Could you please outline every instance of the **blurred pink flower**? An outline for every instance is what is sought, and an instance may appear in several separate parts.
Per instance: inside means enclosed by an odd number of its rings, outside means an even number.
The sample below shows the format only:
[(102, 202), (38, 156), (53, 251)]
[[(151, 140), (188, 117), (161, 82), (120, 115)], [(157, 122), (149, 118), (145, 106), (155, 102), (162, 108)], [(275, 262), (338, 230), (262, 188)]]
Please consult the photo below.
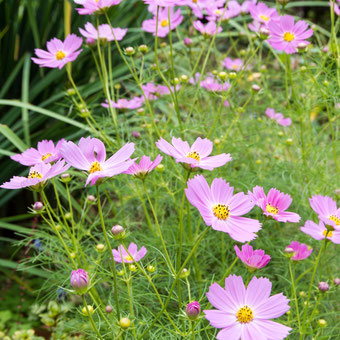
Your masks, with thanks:
[[(143, 91), (148, 100), (155, 100), (159, 97), (161, 96), (170, 94), (170, 91), (168, 87), (163, 85), (157, 85), (153, 83), (148, 83), (142, 86)], [(180, 86), (178, 84), (176, 87), (176, 90), (179, 90)], [(174, 87), (170, 86), (171, 90), (174, 91)]]
[(310, 38), (313, 34), (313, 29), (308, 29), (308, 25), (305, 21), (301, 20), (296, 23), (294, 21), (294, 17), (289, 15), (280, 16), (278, 21), (271, 21), (267, 26), (270, 32), (270, 36), (267, 41), (274, 49), (286, 52), (287, 54), (295, 53), (297, 48), (300, 43), (307, 45), (311, 43), (305, 39)]
[(332, 9), (334, 4), (334, 11), (336, 15), (340, 16), (340, 9), (339, 4), (340, 6), (340, 0), (337, 0), (337, 2), (332, 0), (329, 1), (329, 5)]
[(241, 192), (233, 196), (233, 189), (223, 178), (214, 178), (210, 188), (205, 178), (201, 175), (196, 175), (193, 179), (189, 179), (187, 183), (188, 188), (185, 191), (187, 198), (191, 204), (198, 209), (207, 226), (211, 226), (215, 230), (228, 233), (230, 237), (239, 242), (248, 242), (258, 237), (255, 233), (261, 229), (261, 224), (256, 220), (240, 216), (248, 213), (252, 209), (254, 205), (247, 195)]
[[(104, 24), (100, 25), (99, 26), (98, 30), (94, 27), (92, 23), (88, 22), (85, 25), (85, 29), (79, 28), (80, 33), (86, 38), (86, 42), (90, 44), (97, 40), (98, 38), (103, 41), (112, 41), (115, 39), (114, 38), (118, 41), (122, 40), (126, 34), (128, 29), (115, 28), (111, 28), (108, 24)], [(112, 32), (113, 29), (113, 34)]]
[(10, 189), (19, 189), (29, 187), (33, 190), (40, 191), (45, 185), (47, 180), (52, 178), (66, 171), (70, 168), (70, 165), (65, 165), (65, 160), (60, 160), (53, 164), (54, 165), (42, 163), (37, 164), (30, 168), (29, 173), (27, 177), (15, 176), (8, 182), (5, 183), (0, 186), (1, 188)]
[(83, 6), (83, 8), (76, 8), (76, 9), (80, 15), (85, 15), (92, 14), (96, 12), (101, 13), (99, 12), (104, 11), (106, 10), (112, 6), (120, 4), (122, 0), (74, 0), (74, 2), (78, 4)]
[[(158, 26), (158, 37), (164, 37), (168, 35), (169, 31), (169, 21), (168, 8), (160, 8), (158, 16), (158, 24), (157, 21), (157, 17), (155, 13), (153, 18), (143, 21), (142, 25), (142, 29), (147, 32), (152, 33), (155, 37), (156, 33), (156, 26)], [(176, 12), (170, 7), (170, 26), (172, 31), (179, 25), (180, 25), (183, 19), (179, 8)]]
[(54, 38), (47, 42), (46, 46), (48, 51), (45, 51), (41, 49), (35, 49), (35, 53), (38, 58), (32, 57), (32, 61), (37, 64), (41, 67), (56, 68), (62, 69), (67, 63), (75, 60), (78, 56), (81, 53), (82, 49), (79, 50), (83, 40), (79, 37), (74, 34), (69, 34), (66, 38), (64, 42), (56, 38)]
[(251, 15), (254, 20), (263, 24), (267, 25), (271, 22), (279, 19), (279, 15), (277, 11), (274, 7), (270, 8), (264, 3), (261, 2), (257, 4), (255, 3), (249, 5), (249, 10)]
[(122, 173), (130, 167), (133, 162), (130, 158), (135, 148), (133, 143), (128, 143), (126, 144), (112, 156), (106, 160), (106, 152), (104, 144), (99, 139), (89, 137), (85, 138), (81, 138), (79, 142), (78, 146), (72, 142), (64, 142), (60, 151), (64, 159), (72, 166), (78, 169), (86, 171), (89, 173), (85, 186), (89, 184), (94, 185), (99, 178), (111, 177)]
[(231, 275), (225, 279), (225, 290), (219, 284), (214, 283), (210, 286), (209, 291), (206, 295), (209, 301), (217, 310), (204, 310), (205, 316), (213, 327), (223, 329), (217, 334), (216, 339), (221, 340), (249, 340), (270, 339), (281, 340), (287, 337), (291, 329), (279, 323), (269, 320), (280, 317), (290, 309), (289, 301), (282, 293), (271, 296), (272, 284), (268, 279), (262, 277), (258, 278), (254, 276), (246, 289), (241, 276)]
[(298, 261), (303, 260), (309, 257), (311, 254), (313, 250), (312, 248), (309, 248), (306, 244), (300, 243), (297, 241), (292, 241), (291, 244), (286, 247), (287, 248), (291, 248), (293, 251), (293, 255), (291, 258), (291, 260)]
[(295, 223), (299, 222), (301, 218), (298, 214), (291, 212), (285, 210), (291, 205), (292, 199), (290, 195), (282, 193), (278, 190), (274, 188), (270, 189), (267, 196), (266, 196), (262, 187), (257, 186), (253, 188), (253, 192), (248, 191), (248, 195), (255, 204), (261, 208), (266, 216), (270, 216), (274, 219), (281, 222), (290, 222)]
[(122, 245), (118, 245), (118, 249), (113, 249), (112, 251), (115, 262), (122, 263), (122, 259), (124, 263), (131, 263), (140, 261), (146, 254), (147, 253), (147, 249), (143, 246), (138, 252), (137, 247), (138, 246), (134, 243), (130, 243), (129, 247), (128, 248), (128, 253)]
[(163, 158), (161, 155), (158, 155), (153, 162), (151, 162), (150, 157), (143, 155), (139, 163), (135, 162), (129, 167), (130, 168), (123, 173), (129, 174), (135, 177), (137, 177), (143, 179), (156, 167), (159, 165)]
[(315, 195), (309, 199), (310, 204), (312, 208), (318, 215), (319, 219), (323, 221), (326, 224), (331, 226), (335, 229), (340, 230), (340, 208), (338, 208), (336, 203), (331, 197), (319, 195)]
[(256, 250), (253, 250), (253, 246), (246, 244), (242, 246), (242, 250), (241, 252), (237, 245), (234, 246), (235, 252), (238, 257), (245, 265), (250, 271), (254, 271), (261, 268), (265, 267), (269, 262), (271, 258), (270, 256), (265, 254), (264, 250), (260, 249)]
[(37, 143), (37, 149), (33, 148), (30, 148), (24, 151), (23, 153), (10, 156), (11, 159), (23, 165), (27, 166), (31, 166), (35, 165), (39, 163), (49, 163), (57, 161), (61, 158), (60, 150), (61, 146), (65, 139), (61, 139), (55, 146), (53, 140), (43, 140)]
[(221, 84), (212, 76), (208, 76), (207, 78), (201, 81), (200, 86), (204, 88), (209, 91), (218, 92), (225, 91), (231, 87), (231, 85), (227, 82), (223, 82), (225, 83)]
[(285, 118), (282, 113), (275, 113), (274, 109), (268, 107), (265, 113), (268, 117), (274, 120), (276, 120), (277, 123), (282, 126), (290, 126), (291, 124), (291, 119), (289, 118)]
[[(118, 99), (117, 103), (112, 100), (111, 101), (111, 107), (113, 107), (119, 109), (135, 109), (139, 108), (143, 105), (144, 101), (144, 97), (140, 96), (142, 97), (136, 97), (129, 99), (131, 100), (123, 99)], [(109, 108), (108, 100), (106, 98), (105, 103), (100, 104), (104, 107)]]
[[(217, 26), (216, 22), (212, 21), (209, 21), (205, 26), (202, 22), (198, 20), (193, 22), (193, 25), (195, 28), (197, 30), (205, 36), (210, 37), (208, 36), (212, 36), (216, 34)], [(218, 29), (218, 33), (222, 32), (222, 28), (221, 25)]]
[(222, 64), (222, 66), (223, 66), (229, 70), (238, 71), (242, 69), (244, 64), (242, 60), (238, 58), (237, 59), (233, 59), (229, 57), (225, 58)]
[(329, 232), (322, 221), (321, 221), (317, 224), (310, 220), (309, 220), (307, 221), (306, 221), (304, 226), (299, 228), (301, 231), (311, 236), (315, 239), (318, 240), (324, 240), (327, 234), (327, 239), (331, 241), (336, 244), (340, 244), (340, 230), (329, 230)]
[(198, 167), (203, 169), (212, 171), (214, 168), (219, 167), (224, 165), (228, 162), (232, 160), (229, 154), (224, 153), (219, 155), (213, 156), (209, 156), (213, 149), (213, 142), (207, 139), (201, 139), (199, 136), (190, 148), (188, 141), (184, 141), (180, 138), (172, 137), (172, 145), (162, 138), (159, 139), (156, 143), (156, 145), (162, 152), (175, 158), (177, 163), (186, 163), (192, 168)]

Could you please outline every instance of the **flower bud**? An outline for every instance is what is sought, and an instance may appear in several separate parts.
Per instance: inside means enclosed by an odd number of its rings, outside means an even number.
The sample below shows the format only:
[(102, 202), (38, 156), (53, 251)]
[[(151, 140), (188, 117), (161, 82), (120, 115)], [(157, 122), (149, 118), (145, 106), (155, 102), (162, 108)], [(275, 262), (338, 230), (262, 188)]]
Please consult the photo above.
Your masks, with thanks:
[(164, 172), (165, 168), (163, 164), (159, 164), (156, 168), (157, 171), (160, 172)]
[(103, 244), (97, 244), (96, 246), (96, 250), (99, 252), (103, 252), (105, 249), (105, 245)]
[(125, 231), (123, 227), (119, 225), (116, 225), (112, 227), (111, 231), (113, 235), (113, 236), (116, 240), (120, 240), (125, 238), (126, 234), (125, 235)]
[(320, 292), (325, 292), (329, 290), (329, 286), (327, 282), (320, 281), (322, 282), (319, 282), (318, 288)]
[(62, 230), (62, 226), (59, 224), (58, 223), (55, 227), (56, 230), (58, 231)]
[(132, 132), (132, 136), (135, 138), (140, 138), (141, 135), (140, 134), (138, 131), (133, 130)]
[(180, 274), (180, 278), (184, 279), (188, 277), (190, 275), (190, 271), (188, 269), (184, 268), (181, 272)]
[(329, 81), (325, 80), (324, 79), (323, 84), (324, 86), (328, 87), (329, 85)]
[(262, 164), (262, 160), (260, 159), (258, 159), (254, 162), (258, 165)]
[(261, 89), (259, 85), (255, 84), (252, 85), (252, 90), (254, 93), (258, 93)]
[(87, 201), (90, 203), (95, 203), (96, 199), (95, 196), (91, 195), (88, 195), (87, 197)]
[(334, 284), (337, 286), (340, 285), (340, 278), (335, 278), (334, 280)]
[(69, 183), (71, 181), (71, 177), (70, 174), (66, 173), (65, 173), (61, 175), (61, 180), (65, 183)]
[(137, 268), (134, 264), (130, 264), (129, 266), (129, 270), (132, 272), (136, 271), (137, 269)]
[(300, 297), (306, 297), (306, 292), (304, 291), (300, 291), (299, 294)]
[(82, 110), (81, 108), (79, 115), (84, 118), (88, 117), (90, 116), (90, 112), (87, 108), (83, 108)]
[(323, 328), (324, 327), (328, 326), (327, 325), (327, 324), (326, 320), (322, 319), (318, 320), (318, 325)]
[(266, 40), (269, 36), (270, 35), (270, 31), (266, 28), (265, 27), (261, 27), (259, 31), (259, 35), (262, 40)]
[(87, 309), (85, 306), (82, 308), (82, 311), (83, 315), (88, 316), (88, 311), (90, 315), (91, 313), (91, 315), (94, 314), (94, 310), (92, 306), (91, 305), (87, 305)]
[(125, 50), (126, 55), (131, 56), (135, 54), (135, 49), (132, 47), (127, 47)]
[(163, 48), (165, 48), (167, 45), (167, 43), (165, 42), (163, 42), (159, 45)]
[(223, 81), (224, 79), (225, 81), (227, 77), (227, 73), (223, 71), (218, 73), (218, 77)]
[(278, 0), (279, 2), (283, 7), (287, 5), (290, 1), (291, 0)]
[(79, 294), (83, 294), (87, 291), (89, 284), (89, 279), (88, 275), (86, 271), (82, 269), (77, 269), (79, 270), (72, 271), (70, 281), (72, 286), (78, 295)]
[(285, 256), (288, 258), (290, 258), (294, 256), (294, 249), (288, 246), (285, 248)]
[(64, 213), (66, 214), (64, 215), (66, 220), (70, 220), (72, 218), (72, 214), (70, 212), (66, 212), (68, 213)]
[(192, 320), (196, 320), (198, 317), (200, 313), (200, 308), (201, 310), (200, 304), (196, 301), (190, 302), (192, 303), (187, 304), (186, 309), (186, 313), (189, 319)]
[(300, 67), (300, 71), (303, 73), (305, 73), (307, 71), (307, 67), (303, 65), (303, 66)]
[(185, 39), (184, 37), (184, 44), (187, 46), (191, 46), (192, 44), (192, 40), (190, 38), (186, 37)]
[(305, 52), (307, 48), (307, 44), (303, 42), (300, 42), (297, 46), (298, 51), (301, 53)]
[(33, 206), (33, 210), (36, 212), (41, 212), (44, 208), (44, 206), (42, 202), (38, 201), (34, 203)]
[(137, 108), (137, 112), (140, 116), (144, 116), (145, 115), (145, 111), (144, 108), (139, 108), (138, 110)]
[(147, 53), (149, 49), (147, 45), (143, 44), (144, 45), (140, 45), (138, 48), (139, 52), (143, 53), (141, 54), (145, 54)]
[(183, 74), (184, 75), (181, 75), (180, 79), (182, 83), (187, 83), (189, 79), (188, 76)]
[(124, 273), (124, 269), (122, 269), (117, 272), (118, 276), (123, 276), (125, 272)]
[(231, 79), (235, 79), (237, 76), (236, 72), (230, 72), (229, 75), (230, 80)]
[(147, 268), (148, 272), (151, 273), (155, 272), (156, 268), (154, 266), (150, 265), (148, 265)]
[(286, 144), (290, 146), (291, 145), (293, 144), (293, 140), (290, 138), (289, 137), (286, 141)]
[(281, 131), (279, 131), (278, 134), (279, 137), (283, 137), (284, 135), (285, 134)]
[(179, 84), (180, 81), (176, 76), (173, 80), (173, 84), (175, 85)]
[(130, 327), (131, 323), (130, 319), (125, 317), (126, 318), (121, 318), (119, 322), (119, 326), (123, 329), (128, 329)]
[(217, 145), (219, 145), (221, 142), (221, 140), (217, 138), (214, 140), (214, 144)]
[(107, 305), (105, 308), (105, 312), (107, 313), (111, 313), (113, 311), (113, 307), (111, 305)]
[(66, 92), (68, 96), (72, 96), (76, 94), (76, 91), (72, 88), (70, 88), (66, 90)]
[(218, 73), (218, 71), (217, 70), (213, 70), (212, 73), (213, 75), (217, 75)]
[(240, 51), (240, 56), (245, 56), (246, 55), (246, 51), (247, 50), (243, 49), (241, 50)]

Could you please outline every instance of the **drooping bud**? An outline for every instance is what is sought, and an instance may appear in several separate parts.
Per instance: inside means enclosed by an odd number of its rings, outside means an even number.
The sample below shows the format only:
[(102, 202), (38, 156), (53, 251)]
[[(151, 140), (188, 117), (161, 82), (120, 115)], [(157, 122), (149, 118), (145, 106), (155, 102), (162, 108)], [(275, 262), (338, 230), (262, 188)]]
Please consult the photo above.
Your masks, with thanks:
[(86, 293), (87, 290), (89, 285), (89, 279), (88, 275), (86, 271), (82, 269), (77, 269), (79, 270), (72, 271), (70, 281), (72, 286), (76, 292), (76, 293), (81, 295), (82, 294)]
[(131, 323), (130, 319), (125, 317), (123, 318), (121, 318), (119, 322), (119, 326), (123, 329), (128, 329), (130, 327)]
[(192, 320), (196, 320), (198, 317), (200, 313), (201, 308), (199, 303), (196, 301), (190, 302), (192, 303), (187, 304), (186, 309), (186, 313), (189, 319)]
[(329, 286), (327, 282), (320, 281), (318, 287), (320, 292), (325, 292), (329, 290)]

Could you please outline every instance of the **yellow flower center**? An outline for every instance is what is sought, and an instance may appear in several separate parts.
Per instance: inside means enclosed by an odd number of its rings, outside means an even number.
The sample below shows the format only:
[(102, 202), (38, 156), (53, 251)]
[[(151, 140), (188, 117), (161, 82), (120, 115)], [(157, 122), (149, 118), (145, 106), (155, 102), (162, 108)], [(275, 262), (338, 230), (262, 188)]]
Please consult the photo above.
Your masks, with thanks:
[(33, 171), (29, 173), (28, 178), (28, 179), (37, 178), (41, 179), (43, 177), (42, 174), (36, 171)]
[(331, 215), (330, 217), (329, 215), (329, 219), (333, 221), (334, 221), (337, 226), (340, 225), (340, 218), (336, 217), (338, 216)]
[(62, 51), (57, 51), (56, 54), (56, 58), (57, 60), (61, 60), (65, 58), (66, 56), (66, 54)]
[(197, 0), (192, 0), (193, 3), (197, 3), (199, 1)]
[(289, 32), (285, 32), (283, 36), (283, 39), (288, 42), (290, 42), (294, 40), (295, 39), (295, 35), (293, 33)]
[(330, 238), (333, 236), (333, 231), (329, 231), (325, 230), (323, 232), (323, 236), (327, 237), (325, 236), (328, 235), (326, 236)]
[(216, 10), (215, 13), (217, 15), (221, 15), (221, 10)]
[(41, 156), (42, 161), (43, 161), (52, 156), (52, 154), (51, 153), (47, 153), (47, 154), (42, 155), (42, 158)]
[(130, 256), (128, 255), (123, 258), (127, 261), (133, 261), (133, 258)]
[(237, 320), (241, 323), (247, 323), (251, 322), (254, 318), (253, 312), (250, 307), (249, 308), (246, 304), (245, 306), (241, 307), (236, 314)]
[(269, 16), (263, 15), (258, 16), (261, 17), (259, 18), (267, 22), (270, 18)]
[(266, 210), (267, 212), (272, 214), (277, 215), (279, 211), (279, 209), (273, 206), (269, 203), (267, 204), (266, 205)]
[(162, 27), (167, 27), (168, 25), (168, 20), (167, 19), (163, 19), (160, 24), (161, 24)]
[(192, 158), (198, 161), (200, 161), (200, 154), (198, 152), (194, 151), (190, 152), (189, 152), (186, 157), (188, 158)]
[(97, 161), (96, 161), (92, 163), (90, 169), (89, 168), (89, 173), (91, 173), (91, 174), (95, 172), (103, 170), (102, 169), (100, 163)]
[(230, 214), (230, 211), (228, 206), (224, 204), (218, 204), (213, 207), (213, 212), (216, 217), (221, 220), (227, 220)]
[(232, 67), (233, 69), (237, 70), (238, 69), (238, 65), (237, 64), (233, 64)]

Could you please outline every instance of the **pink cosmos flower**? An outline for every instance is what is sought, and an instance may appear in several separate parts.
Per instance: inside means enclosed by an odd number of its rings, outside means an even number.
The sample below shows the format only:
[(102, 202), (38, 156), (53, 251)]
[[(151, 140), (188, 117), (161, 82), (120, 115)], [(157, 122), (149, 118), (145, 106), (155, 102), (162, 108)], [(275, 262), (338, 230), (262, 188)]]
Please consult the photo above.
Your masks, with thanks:
[(317, 224), (310, 220), (306, 221), (306, 222), (304, 227), (300, 227), (300, 230), (305, 233), (311, 236), (315, 239), (318, 240), (324, 240), (327, 234), (327, 239), (331, 241), (336, 244), (340, 244), (340, 230), (332, 230), (328, 231), (323, 222), (321, 221)]
[(310, 204), (312, 208), (318, 215), (319, 219), (323, 221), (327, 225), (331, 225), (335, 230), (340, 230), (340, 208), (338, 208), (336, 203), (331, 197), (319, 195), (315, 195), (309, 199)]
[(225, 58), (222, 64), (222, 66), (223, 66), (229, 70), (238, 71), (242, 69), (244, 64), (242, 60), (237, 58), (238, 59), (233, 59), (229, 57)]
[(225, 0), (178, 0), (177, 3), (178, 6), (189, 6), (192, 10), (193, 14), (198, 18), (203, 19), (204, 15), (204, 11), (208, 12), (209, 8), (219, 8), (225, 5)]
[(212, 36), (216, 34), (216, 30), (218, 33), (222, 32), (222, 27), (220, 26), (217, 31), (217, 26), (216, 22), (212, 21), (209, 21), (205, 26), (202, 22), (198, 20), (193, 22), (193, 25), (195, 28), (197, 30), (205, 36), (210, 37), (208, 36)]
[[(85, 25), (85, 29), (79, 28), (80, 33), (86, 38), (86, 42), (90, 44), (91, 44), (99, 38), (100, 40), (105, 41), (112, 41), (115, 39), (118, 41), (122, 40), (126, 34), (128, 29), (114, 28), (110, 29), (112, 28), (107, 24), (105, 24), (99, 25), (98, 30), (94, 27), (92, 23), (88, 22)], [(113, 34), (112, 32), (113, 29)]]
[(258, 236), (254, 233), (261, 229), (261, 225), (257, 220), (246, 218), (241, 216), (247, 213), (253, 208), (254, 204), (243, 192), (233, 195), (233, 189), (223, 178), (215, 178), (212, 183), (210, 188), (204, 176), (200, 175), (196, 175), (193, 179), (188, 180), (187, 184), (188, 188), (184, 190), (190, 203), (198, 209), (204, 220), (207, 226), (212, 226), (212, 229), (228, 233), (234, 240), (241, 242), (249, 242)]
[(30, 148), (24, 151), (23, 153), (10, 156), (11, 159), (23, 165), (27, 166), (31, 166), (35, 165), (39, 163), (49, 163), (57, 161), (61, 158), (60, 150), (61, 146), (65, 139), (61, 139), (55, 146), (53, 140), (43, 140), (37, 143), (37, 149), (34, 148)]
[[(340, 6), (340, 0), (337, 0), (337, 2), (336, 2), (332, 0), (330, 0), (329, 5), (332, 9), (334, 4), (334, 11), (336, 15), (340, 16), (340, 9), (339, 4)], [(337, 3), (338, 2), (338, 5)]]
[[(129, 100), (125, 99), (118, 99), (117, 103), (112, 100), (111, 101), (111, 107), (113, 107), (119, 109), (135, 109), (139, 108), (143, 105), (144, 101), (144, 97), (134, 97)], [(105, 103), (100, 104), (104, 107), (109, 108), (108, 101), (106, 98)]]
[(38, 58), (31, 58), (33, 62), (37, 64), (41, 67), (56, 68), (62, 69), (67, 63), (75, 60), (78, 56), (81, 53), (82, 49), (78, 50), (82, 43), (82, 39), (74, 34), (69, 34), (66, 38), (64, 42), (56, 38), (54, 38), (46, 43), (48, 52), (41, 49), (35, 49), (35, 53)]
[(235, 252), (238, 257), (245, 265), (250, 271), (254, 271), (261, 268), (265, 267), (269, 262), (271, 258), (270, 256), (265, 254), (264, 250), (260, 249), (256, 250), (253, 250), (253, 247), (248, 244), (246, 244), (242, 246), (242, 250), (241, 252), (237, 245), (234, 246)]
[[(168, 35), (169, 31), (169, 21), (168, 8), (160, 8), (158, 16), (158, 24), (157, 22), (157, 18), (156, 14), (152, 19), (145, 20), (142, 24), (142, 29), (147, 32), (152, 33), (155, 37), (156, 33), (156, 26), (158, 26), (158, 37), (164, 37)], [(170, 26), (172, 31), (179, 25), (180, 25), (183, 19), (180, 9), (175, 12), (171, 7), (170, 12)]]
[(210, 286), (209, 291), (206, 295), (209, 301), (217, 310), (204, 310), (206, 318), (214, 328), (223, 328), (217, 335), (217, 340), (258, 340), (263, 339), (280, 340), (287, 337), (291, 328), (270, 320), (281, 316), (287, 312), (290, 308), (289, 301), (282, 293), (271, 296), (272, 283), (266, 278), (262, 277), (258, 278), (254, 276), (246, 289), (241, 276), (231, 275), (225, 279), (225, 290), (219, 284), (214, 283)]
[(122, 258), (125, 264), (126, 263), (131, 263), (140, 261), (146, 254), (147, 253), (147, 249), (143, 246), (138, 252), (137, 249), (137, 245), (134, 243), (130, 243), (129, 247), (128, 248), (128, 253), (122, 245), (118, 245), (118, 251), (117, 249), (113, 249), (112, 251), (115, 262), (122, 263)]
[(204, 88), (209, 91), (218, 92), (225, 91), (231, 87), (231, 85), (227, 82), (223, 82), (225, 83), (221, 84), (217, 81), (216, 81), (214, 77), (210, 76), (205, 79), (201, 81), (200, 86)]
[(258, 21), (254, 20), (253, 22), (248, 24), (248, 28), (252, 31), (255, 32), (259, 32), (262, 27), (264, 27), (266, 26)]
[(29, 173), (27, 177), (15, 176), (8, 182), (5, 183), (0, 186), (1, 188), (10, 189), (19, 189), (29, 187), (33, 190), (40, 191), (45, 185), (47, 180), (61, 174), (69, 169), (70, 165), (65, 165), (65, 160), (60, 160), (52, 165), (51, 164), (39, 163), (30, 168)]
[(285, 118), (282, 113), (275, 113), (274, 109), (270, 108), (267, 108), (265, 114), (270, 118), (274, 120), (276, 120), (277, 123), (282, 126), (290, 126), (291, 124), (291, 119), (289, 118)]
[[(161, 85), (157, 85), (153, 83), (148, 83), (144, 85), (141, 86), (146, 97), (150, 100), (154, 100), (158, 99), (158, 97), (165, 95), (170, 94), (169, 88), (166, 86)], [(173, 91), (173, 86), (172, 89)], [(177, 86), (176, 89), (178, 88)]]
[(172, 145), (162, 138), (159, 139), (156, 143), (156, 145), (162, 152), (175, 158), (177, 163), (184, 163), (188, 164), (193, 168), (198, 167), (203, 169), (212, 171), (214, 168), (219, 167), (224, 165), (228, 162), (232, 160), (229, 154), (224, 153), (219, 155), (213, 156), (208, 156), (211, 154), (213, 147), (213, 142), (207, 139), (201, 139), (199, 136), (190, 148), (188, 141), (184, 141), (180, 138), (172, 137)]
[(137, 177), (143, 179), (156, 167), (159, 165), (163, 158), (161, 155), (158, 155), (153, 162), (151, 162), (150, 157), (143, 155), (139, 163), (135, 162), (130, 166), (128, 170), (127, 170), (123, 173), (129, 174), (135, 177)]
[(86, 292), (89, 285), (89, 279), (88, 274), (85, 270), (81, 269), (77, 269), (79, 270), (73, 270), (71, 273), (70, 281), (72, 286), (74, 289), (78, 294), (82, 294)]
[(309, 257), (311, 254), (313, 250), (313, 249), (308, 247), (306, 244), (300, 243), (297, 241), (292, 241), (290, 245), (286, 247), (286, 249), (289, 248), (293, 249), (293, 257), (291, 257), (291, 260), (298, 261), (303, 260)]
[(80, 15), (87, 15), (95, 13), (95, 12), (99, 12), (104, 11), (111, 7), (111, 6), (120, 4), (122, 0), (74, 0), (74, 2), (83, 6), (83, 8), (76, 8), (76, 9)]
[(267, 41), (274, 49), (286, 52), (288, 54), (295, 53), (298, 46), (301, 42), (308, 46), (309, 42), (306, 39), (310, 38), (313, 34), (313, 29), (308, 29), (308, 25), (305, 21), (301, 20), (294, 24), (294, 16), (285, 15), (280, 17), (278, 21), (273, 21), (269, 22), (268, 27), (270, 33), (270, 37)]
[(251, 15), (254, 20), (261, 23), (267, 26), (270, 22), (275, 21), (279, 19), (279, 15), (276, 9), (274, 8), (270, 8), (264, 3), (261, 2), (256, 5), (255, 3), (254, 3), (249, 6), (249, 10)]
[(78, 169), (87, 171), (89, 174), (85, 185), (86, 187), (90, 182), (93, 186), (99, 178), (111, 177), (122, 173), (130, 167), (133, 162), (130, 157), (134, 151), (134, 143), (128, 143), (126, 144), (112, 156), (106, 160), (106, 152), (104, 144), (99, 139), (89, 137), (85, 138), (81, 138), (79, 142), (78, 146), (72, 142), (64, 142), (60, 151), (62, 156), (69, 164)]
[(263, 210), (263, 214), (267, 216), (271, 216), (275, 220), (281, 222), (290, 222), (295, 223), (300, 221), (301, 217), (297, 214), (292, 212), (286, 211), (291, 204), (292, 203), (292, 199), (289, 194), (286, 194), (274, 188), (270, 189), (267, 196), (266, 195), (262, 187), (257, 186), (252, 190), (254, 192), (248, 191), (248, 195), (253, 202)]
[(248, 14), (250, 11), (250, 6), (255, 5), (256, 5), (257, 1), (258, 0), (251, 0), (249, 1), (244, 1), (241, 5), (241, 14)]

